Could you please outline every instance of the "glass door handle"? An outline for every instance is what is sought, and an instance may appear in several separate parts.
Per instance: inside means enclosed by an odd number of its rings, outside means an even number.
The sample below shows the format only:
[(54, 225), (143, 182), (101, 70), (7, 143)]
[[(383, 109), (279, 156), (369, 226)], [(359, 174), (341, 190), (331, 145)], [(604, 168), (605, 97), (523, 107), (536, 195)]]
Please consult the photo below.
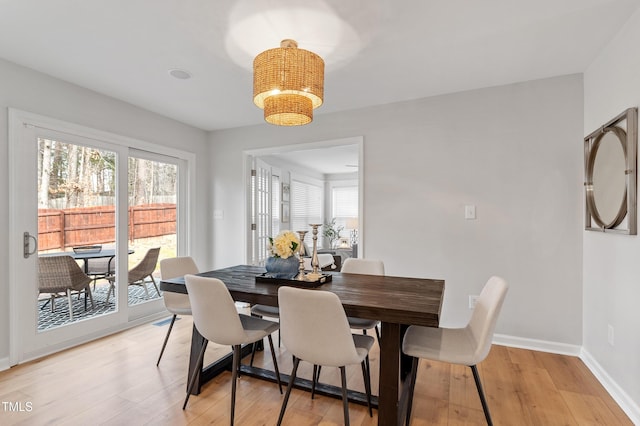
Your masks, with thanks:
[[(23, 254), (25, 259), (28, 258), (36, 253), (38, 245), (37, 244), (37, 238), (29, 233), (30, 232), (26, 231), (23, 234)], [(34, 243), (34, 247), (32, 251), (30, 249), (30, 242), (33, 241)]]

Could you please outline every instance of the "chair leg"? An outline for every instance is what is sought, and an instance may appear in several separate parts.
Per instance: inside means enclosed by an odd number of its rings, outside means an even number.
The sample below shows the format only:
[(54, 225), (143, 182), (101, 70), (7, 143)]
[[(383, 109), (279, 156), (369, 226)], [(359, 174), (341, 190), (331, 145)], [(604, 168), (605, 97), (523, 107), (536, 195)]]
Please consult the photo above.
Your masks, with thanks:
[(349, 419), (348, 398), (347, 394), (346, 373), (346, 368), (347, 367), (343, 366), (339, 368), (341, 372), (342, 394), (343, 404), (344, 418), (345, 426), (350, 426)]
[(371, 417), (373, 416), (371, 402), (371, 397), (370, 376), (370, 372), (369, 372), (365, 362), (364, 359), (361, 364), (362, 368), (363, 377), (367, 399), (367, 404), (370, 416)]
[(237, 382), (238, 376), (238, 372), (240, 364), (241, 352), (241, 345), (234, 345), (233, 348), (232, 374), (232, 387), (231, 402), (230, 421), (230, 425), (233, 426), (234, 422), (235, 409), (236, 391)]
[(153, 276), (154, 275), (149, 275), (156, 291), (158, 295), (158, 297), (161, 297), (161, 294), (159, 290), (156, 282)]
[(258, 342), (253, 342), (252, 345), (252, 352), (249, 366), (253, 367), (254, 359), (258, 344)]
[(275, 352), (272, 337), (271, 335), (268, 335), (268, 339), (271, 351), (272, 359), (274, 366), (275, 373), (277, 381), (279, 388), (280, 394), (283, 394), (279, 371)]
[(476, 365), (469, 366), (472, 371), (476, 385), (480, 398), (483, 409), (487, 423), (489, 426), (493, 425), (490, 414), (489, 409), (487, 404), (482, 386)]
[(159, 364), (166, 346), (168, 341), (168, 339), (174, 325), (177, 316), (178, 315), (174, 314), (171, 321), (165, 338), (164, 341), (156, 366), (159, 366)]
[(145, 292), (146, 299), (149, 299), (150, 297), (150, 295), (147, 288), (146, 284), (144, 280), (142, 280), (140, 284), (143, 288)]
[(284, 398), (277, 424), (279, 426), (283, 423), (282, 422), (288, 401), (296, 376), (298, 367), (299, 365), (300, 359), (294, 356), (293, 368), (291, 373), (290, 378)]
[(378, 344), (380, 341), (380, 333), (378, 325), (376, 325), (375, 328), (376, 336), (378, 340)]
[(106, 302), (108, 305), (112, 290), (115, 298), (115, 285), (113, 281), (109, 281), (109, 285), (110, 285), (107, 295), (106, 300)]
[(87, 293), (91, 303), (92, 309), (95, 309), (95, 305), (93, 297), (92, 292), (89, 285), (88, 284), (85, 290), (85, 311), (86, 309), (86, 299)]
[(70, 289), (67, 289), (67, 295), (69, 310), (69, 316), (70, 320), (73, 320), (72, 298), (72, 297)]
[[(194, 387), (196, 378), (200, 372), (199, 372), (197, 368), (194, 368), (193, 372), (188, 384), (187, 395), (184, 402), (183, 406), (183, 410), (185, 409), (189, 399)], [(206, 341), (203, 345), (195, 365), (198, 366), (202, 365), (204, 354), (207, 346)]]
[(319, 375), (318, 370), (318, 365), (315, 365), (315, 363), (313, 367), (312, 380), (311, 399), (314, 399), (315, 394), (315, 390)]
[[(314, 365), (314, 373), (312, 379), (312, 391), (311, 398), (314, 399), (315, 389), (316, 385), (319, 381), (319, 379), (321, 371), (322, 366), (320, 365)], [(317, 371), (316, 369), (317, 366)]]
[(411, 375), (409, 387), (409, 394), (407, 400), (406, 425), (409, 426), (411, 417), (412, 405), (415, 387), (417, 374), (419, 363), (419, 358), (415, 357), (412, 360)]

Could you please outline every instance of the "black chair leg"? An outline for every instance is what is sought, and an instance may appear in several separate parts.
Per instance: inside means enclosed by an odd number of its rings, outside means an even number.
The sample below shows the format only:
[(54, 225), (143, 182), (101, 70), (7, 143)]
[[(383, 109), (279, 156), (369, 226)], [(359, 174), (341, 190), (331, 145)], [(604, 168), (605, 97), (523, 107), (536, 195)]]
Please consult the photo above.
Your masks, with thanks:
[(293, 368), (291, 374), (287, 389), (283, 402), (277, 424), (279, 426), (283, 423), (282, 422), (288, 401), (296, 376), (298, 367), (299, 365), (300, 359), (294, 356)]
[(364, 384), (367, 397), (367, 404), (370, 416), (371, 418), (373, 415), (372, 413), (371, 398), (370, 375), (368, 369), (364, 360), (363, 360), (362, 364), (361, 362)]
[[(199, 372), (197, 368), (194, 368), (191, 378), (190, 378), (186, 397), (183, 406), (183, 411), (186, 407), (194, 386), (196, 378), (200, 372)], [(204, 354), (207, 346), (206, 341), (203, 345), (195, 365), (200, 366), (202, 365)]]
[(313, 367), (312, 380), (311, 399), (314, 399), (315, 394), (315, 390), (319, 374), (318, 373), (318, 365), (313, 364), (315, 365)]
[(276, 356), (273, 343), (272, 336), (268, 334), (268, 339), (270, 347), (276, 378), (279, 388), (280, 394), (283, 394), (282, 386), (277, 362)]
[(234, 345), (233, 348), (232, 373), (232, 389), (231, 400), (230, 421), (230, 425), (233, 426), (234, 422), (235, 407), (236, 393), (236, 388), (238, 375), (238, 371), (240, 366), (241, 350), (241, 345)]
[(376, 325), (375, 328), (376, 336), (378, 340), (378, 344), (380, 341), (380, 333), (378, 325)]
[(341, 374), (342, 394), (343, 404), (344, 418), (345, 426), (350, 426), (349, 417), (348, 400), (346, 380), (346, 366), (340, 367)]
[(174, 314), (171, 321), (166, 335), (164, 341), (156, 366), (159, 366), (159, 364), (166, 346), (175, 321), (177, 316), (178, 315)]
[(258, 342), (254, 342), (252, 345), (252, 352), (249, 366), (253, 367), (254, 359), (258, 344)]
[(483, 409), (487, 423), (489, 426), (493, 425), (490, 414), (489, 409), (487, 404), (482, 386), (476, 365), (469, 366), (472, 371), (476, 385), (480, 398)]
[(419, 358), (415, 357), (412, 360), (412, 368), (410, 373), (411, 375), (409, 387), (409, 394), (407, 398), (406, 426), (409, 426), (411, 417), (412, 405), (415, 387), (418, 368), (419, 362)]

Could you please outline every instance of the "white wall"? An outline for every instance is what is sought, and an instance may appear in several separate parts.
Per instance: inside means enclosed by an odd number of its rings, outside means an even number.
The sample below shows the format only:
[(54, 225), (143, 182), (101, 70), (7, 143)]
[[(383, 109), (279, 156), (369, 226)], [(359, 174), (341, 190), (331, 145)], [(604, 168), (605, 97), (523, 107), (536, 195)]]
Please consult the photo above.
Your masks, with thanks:
[[(244, 262), (245, 206), (242, 152), (246, 150), (359, 136), (364, 136), (364, 216), (362, 220), (365, 257), (384, 259), (387, 274), (439, 278), (447, 280), (443, 325), (458, 325), (469, 317), (468, 295), (478, 293), (491, 274), (503, 275), (511, 284), (497, 331), (502, 334), (579, 346), (582, 342), (582, 145), (583, 117), (582, 76), (572, 75), (327, 115), (317, 115), (312, 124), (295, 129), (261, 125), (211, 133), (214, 208), (224, 210), (224, 218), (213, 221), (214, 260), (216, 268)], [(464, 204), (477, 205), (477, 220), (464, 220)]]
[[(636, 421), (640, 422), (640, 310), (638, 306), (640, 299), (640, 236), (614, 235), (591, 232), (584, 232), (584, 320), (584, 350), (603, 371), (604, 378), (612, 380), (628, 395), (630, 407), (634, 410)], [(621, 31), (590, 66), (584, 76), (585, 109), (584, 134), (588, 134), (627, 108), (640, 106), (640, 56), (637, 51), (640, 40), (640, 10), (632, 16)], [(607, 339), (608, 324), (614, 327), (614, 347), (609, 345)]]
[[(7, 108), (11, 107), (30, 112), (148, 142), (177, 148), (194, 153), (201, 159), (209, 158), (209, 148), (206, 132), (160, 116), (124, 103), (0, 59), (0, 200), (9, 200), (8, 175), (8, 147)], [(9, 283), (8, 264), (9, 250), (21, 250), (21, 247), (10, 247), (6, 236), (9, 230), (9, 206), (3, 201), (0, 208), (0, 235), (5, 236), (0, 244), (0, 368), (9, 354)], [(208, 229), (207, 207), (209, 174), (205, 162), (197, 165), (197, 182), (196, 193), (203, 207), (196, 214), (196, 219), (193, 246), (199, 265), (206, 268), (211, 263), (207, 255), (210, 249), (206, 236)]]

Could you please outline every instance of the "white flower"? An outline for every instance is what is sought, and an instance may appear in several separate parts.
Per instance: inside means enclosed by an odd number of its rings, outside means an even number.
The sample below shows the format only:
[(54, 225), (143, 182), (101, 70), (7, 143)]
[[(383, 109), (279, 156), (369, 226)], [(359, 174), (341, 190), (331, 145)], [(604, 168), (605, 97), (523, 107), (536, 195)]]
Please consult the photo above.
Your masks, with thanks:
[(281, 232), (274, 238), (269, 237), (269, 246), (268, 248), (272, 256), (276, 257), (280, 257), (284, 259), (294, 255), (301, 242), (295, 233), (289, 230), (286, 230)]

